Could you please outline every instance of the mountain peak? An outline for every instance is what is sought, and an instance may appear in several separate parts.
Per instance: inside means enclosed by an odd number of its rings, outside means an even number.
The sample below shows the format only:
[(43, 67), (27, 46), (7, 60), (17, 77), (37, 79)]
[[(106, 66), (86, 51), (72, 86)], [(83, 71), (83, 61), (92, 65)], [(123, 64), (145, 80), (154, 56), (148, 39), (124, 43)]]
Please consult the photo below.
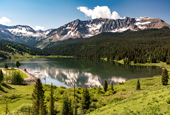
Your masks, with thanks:
[(163, 28), (166, 29), (170, 29), (170, 25), (158, 18), (145, 17), (135, 18), (127, 17), (123, 17), (125, 18), (118, 19), (98, 18), (90, 20), (85, 20), (83, 21), (79, 19), (77, 19), (62, 26), (56, 29), (52, 29), (44, 31), (40, 30), (39, 31), (35, 31), (32, 27), (25, 25), (8, 26), (0, 25), (0, 35), (3, 36), (7, 36), (8, 39), (10, 35), (12, 39), (15, 39), (19, 41), (37, 41), (35, 42), (40, 41), (47, 44), (51, 42), (66, 40), (70, 38), (88, 38), (101, 33), (104, 32), (118, 32), (133, 31), (137, 31), (145, 29), (153, 29), (151, 28), (159, 29)]

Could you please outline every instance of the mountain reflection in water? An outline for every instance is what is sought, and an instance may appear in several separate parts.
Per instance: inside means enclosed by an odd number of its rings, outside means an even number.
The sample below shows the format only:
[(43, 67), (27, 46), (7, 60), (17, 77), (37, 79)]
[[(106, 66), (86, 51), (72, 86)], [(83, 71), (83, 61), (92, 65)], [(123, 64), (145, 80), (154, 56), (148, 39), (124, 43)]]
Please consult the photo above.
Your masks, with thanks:
[[(26, 68), (29, 73), (31, 73), (37, 77), (41, 77), (42, 78), (47, 77), (47, 79), (46, 83), (50, 84), (52, 83), (57, 86), (61, 86), (62, 85), (66, 86), (73, 87), (74, 85), (78, 87), (85, 87), (86, 84), (89, 87), (94, 87), (103, 86), (104, 82), (104, 80), (107, 80), (109, 84), (112, 82), (115, 84), (120, 83), (118, 82), (123, 82), (129, 79), (147, 77), (151, 77), (155, 75), (160, 75), (162, 71), (160, 67), (150, 66), (151, 67), (139, 66), (133, 66), (123, 65), (118, 63), (112, 62), (106, 62), (101, 60), (95, 61), (97, 60), (79, 59), (66, 59), (60, 58), (54, 59), (42, 58), (39, 58), (35, 59), (28, 59), (20, 60), (21, 66), (21, 68)], [(2, 60), (4, 61), (0, 61), (0, 66), (2, 65), (1, 63), (8, 63), (9, 67), (14, 65), (12, 64), (16, 61), (14, 60)], [(44, 80), (42, 79), (42, 80), (44, 84)]]

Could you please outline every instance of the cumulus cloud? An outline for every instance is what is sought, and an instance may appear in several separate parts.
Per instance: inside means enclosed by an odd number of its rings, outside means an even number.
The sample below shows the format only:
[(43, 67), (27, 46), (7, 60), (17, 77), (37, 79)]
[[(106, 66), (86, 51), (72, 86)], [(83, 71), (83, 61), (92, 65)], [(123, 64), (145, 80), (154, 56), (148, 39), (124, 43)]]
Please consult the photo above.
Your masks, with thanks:
[(117, 12), (115, 11), (114, 11), (111, 13), (110, 9), (106, 6), (98, 6), (93, 8), (95, 9), (89, 9), (88, 7), (80, 6), (81, 7), (77, 7), (77, 9), (84, 13), (85, 13), (85, 15), (92, 18), (92, 19), (99, 18), (103, 18), (116, 19), (120, 19), (121, 18)]
[(5, 25), (10, 23), (11, 22), (10, 19), (6, 18), (7, 17), (2, 17), (0, 20), (0, 24), (1, 24)]
[(37, 26), (33, 29), (36, 30), (42, 30), (46, 27)]

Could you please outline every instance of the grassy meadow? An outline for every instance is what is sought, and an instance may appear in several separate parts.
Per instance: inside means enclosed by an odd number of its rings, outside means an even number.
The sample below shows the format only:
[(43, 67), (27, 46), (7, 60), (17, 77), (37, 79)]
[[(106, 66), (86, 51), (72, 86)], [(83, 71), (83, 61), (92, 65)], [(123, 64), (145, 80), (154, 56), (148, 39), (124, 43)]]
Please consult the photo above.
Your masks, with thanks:
[[(164, 86), (162, 84), (161, 80), (161, 76), (155, 76), (151, 78), (143, 78), (139, 79), (140, 81), (141, 86), (141, 90), (136, 90), (136, 87), (137, 79), (128, 80), (128, 81), (114, 85), (114, 91), (110, 90), (110, 86), (107, 92), (104, 92), (103, 88), (102, 88), (100, 93), (98, 93), (98, 88), (90, 88), (89, 90), (91, 97), (91, 106), (89, 110), (88, 111), (90, 115), (101, 115), (105, 114), (109, 115), (114, 114), (143, 114), (147, 113), (152, 115), (153, 114), (157, 113), (164, 114), (168, 114), (170, 106), (169, 104), (170, 102), (170, 95), (169, 97), (170, 91), (170, 85)], [(34, 84), (22, 85), (16, 85), (2, 84), (2, 87), (5, 91), (6, 92), (0, 91), (0, 111), (3, 112), (4, 110), (5, 104), (5, 100), (8, 100), (9, 109), (11, 113), (21, 109), (21, 107), (26, 105), (31, 106), (32, 102), (32, 93), (34, 88)], [(71, 88), (66, 89), (65, 87), (55, 87), (54, 92), (55, 106), (59, 113), (62, 105), (63, 96), (66, 92), (69, 98), (74, 98), (74, 90), (75, 89)], [(49, 97), (50, 89), (50, 85), (43, 85), (45, 92), (45, 97), (46, 105), (48, 106)], [(80, 106), (81, 95), (83, 90), (83, 88), (76, 87), (76, 96), (78, 100), (78, 105)]]
[[(157, 113), (161, 115), (170, 113), (170, 85), (163, 86), (161, 80), (161, 75), (157, 76), (156, 76), (149, 78), (139, 78), (140, 82), (141, 88), (140, 90), (136, 90), (137, 79), (132, 79), (122, 83), (113, 86), (115, 91), (111, 91), (110, 84), (107, 92), (104, 92), (103, 87), (99, 92), (99, 88), (94, 87), (88, 89), (90, 93), (91, 97), (91, 102), (90, 109), (87, 111), (89, 115), (118, 115), (131, 114), (135, 115), (142, 114), (147, 114), (152, 115)], [(15, 112), (20, 111), (26, 106), (31, 107), (32, 103), (32, 93), (34, 88), (34, 84), (20, 85), (16, 85), (6, 84), (5, 80), (3, 81), (5, 82), (0, 85), (0, 114), (3, 114), (5, 109), (5, 103), (7, 99), (8, 103), (8, 107), (10, 111), (10, 113), (17, 113)], [(57, 110), (59, 115), (62, 105), (63, 99), (63, 95), (66, 94), (68, 95), (69, 99), (73, 100), (74, 96), (74, 89), (72, 88), (58, 87), (55, 86), (54, 90), (55, 110)], [(77, 87), (75, 88), (76, 92), (76, 97), (78, 101), (78, 108), (79, 106), (78, 112), (80, 112), (80, 103), (82, 95), (83, 89), (84, 88)], [(43, 87), (45, 91), (45, 98), (46, 106), (48, 107), (49, 100), (50, 96), (49, 97), (50, 89), (50, 85), (43, 85)], [(10, 73), (15, 71), (19, 71), (23, 78), (24, 78), (28, 77), (18, 69), (3, 69), (8, 73)], [(165, 63), (158, 63), (157, 66), (161, 66), (161, 64), (166, 68), (170, 68), (170, 66), (165, 64)], [(147, 64), (143, 64), (141, 65), (148, 66)], [(167, 83), (170, 84), (170, 81)]]

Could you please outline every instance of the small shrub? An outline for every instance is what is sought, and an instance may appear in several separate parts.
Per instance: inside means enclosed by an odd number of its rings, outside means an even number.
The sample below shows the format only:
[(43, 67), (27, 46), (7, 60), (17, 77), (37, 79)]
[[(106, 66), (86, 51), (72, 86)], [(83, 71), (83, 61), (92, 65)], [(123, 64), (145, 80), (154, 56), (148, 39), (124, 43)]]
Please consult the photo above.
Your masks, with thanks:
[(167, 98), (166, 100), (167, 104), (170, 104), (170, 98)]
[(122, 97), (116, 97), (112, 99), (108, 102), (111, 103), (116, 102), (124, 100), (124, 98)]
[(58, 93), (62, 95), (65, 91), (61, 89), (57, 91), (59, 92)]
[(17, 72), (12, 72), (11, 80), (11, 84), (18, 85), (19, 85), (23, 84), (23, 80), (24, 81), (20, 73), (21, 72), (15, 71)]
[(136, 87), (136, 90), (140, 90), (140, 84), (139, 79), (138, 79)]
[(78, 89), (77, 92), (78, 94), (82, 94), (81, 93)]
[(96, 102), (98, 101), (97, 97), (91, 97), (91, 101)]
[(32, 108), (31, 104), (23, 104), (16, 110), (15, 114), (20, 113), (24, 114), (28, 114), (31, 113), (31, 106)]
[(124, 82), (119, 82), (119, 85), (124, 85)]
[(8, 69), (8, 66), (6, 62), (4, 65), (4, 68)]
[(67, 88), (63, 86), (59, 86), (61, 87), (60, 88), (65, 89)]

